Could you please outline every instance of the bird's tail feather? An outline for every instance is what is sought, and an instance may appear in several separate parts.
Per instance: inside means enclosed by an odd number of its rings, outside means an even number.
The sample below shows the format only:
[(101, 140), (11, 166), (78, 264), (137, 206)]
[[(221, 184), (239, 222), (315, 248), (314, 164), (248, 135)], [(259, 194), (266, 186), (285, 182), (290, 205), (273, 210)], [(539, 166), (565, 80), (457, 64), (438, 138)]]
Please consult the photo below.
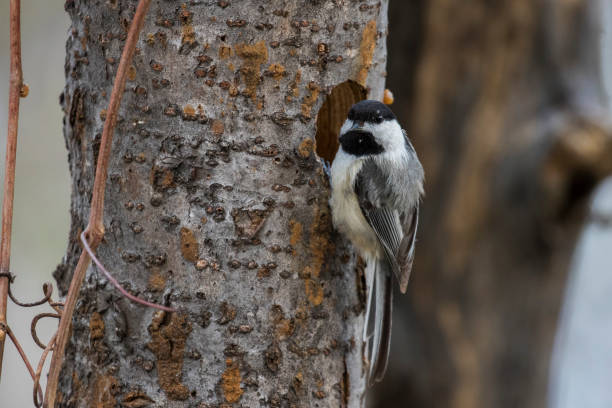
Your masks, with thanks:
[(386, 260), (380, 260), (370, 259), (366, 268), (366, 275), (368, 283), (368, 300), (367, 304), (364, 331), (364, 341), (366, 344), (366, 353), (369, 363), (368, 383), (371, 385), (375, 382), (381, 381), (385, 373), (390, 349), (392, 306), (392, 274), (390, 269)]

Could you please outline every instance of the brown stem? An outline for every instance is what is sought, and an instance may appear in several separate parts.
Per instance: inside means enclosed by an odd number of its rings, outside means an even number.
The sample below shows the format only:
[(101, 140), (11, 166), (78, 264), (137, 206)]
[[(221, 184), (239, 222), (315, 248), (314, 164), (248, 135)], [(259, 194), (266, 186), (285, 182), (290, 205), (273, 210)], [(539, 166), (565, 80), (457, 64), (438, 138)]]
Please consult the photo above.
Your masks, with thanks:
[(58, 334), (56, 333), (51, 339), (42, 354), (38, 364), (37, 369), (35, 373), (33, 378), (34, 382), (33, 395), (33, 401), (35, 406), (39, 408), (42, 406), (42, 396), (35, 391), (40, 387), (40, 379), (45, 361), (49, 352), (54, 348), (56, 340)]
[(57, 318), (61, 318), (61, 314), (51, 313), (41, 313), (37, 315), (36, 315), (32, 321), (31, 324), (31, 335), (35, 343), (43, 350), (47, 348), (47, 345), (43, 344), (39, 338), (37, 334), (36, 328), (37, 324), (40, 319), (48, 317)]
[(38, 394), (38, 398), (42, 398), (42, 390), (38, 384), (36, 380), (36, 375), (22, 347), (18, 341), (16, 337), (12, 331), (9, 326), (4, 326), (3, 328), (7, 333), (9, 337), (12, 341), (23, 361), (33, 380), (35, 381), (34, 394)]
[[(113, 135), (114, 130), (117, 120), (118, 111), (125, 86), (128, 71), (149, 4), (151, 0), (140, 0), (128, 32), (127, 38), (115, 78), (105, 121), (97, 164), (88, 226), (85, 231), (85, 236), (89, 242), (91, 248), (95, 250), (103, 238), (104, 232), (103, 216), (104, 210), (104, 196)], [(44, 406), (54, 408), (58, 383), (66, 346), (70, 336), (70, 328), (74, 310), (78, 296), (85, 274), (90, 262), (90, 258), (85, 250), (83, 250), (72, 279), (60, 321), (59, 325), (47, 383)]]
[[(21, 48), (20, 39), (20, 0), (10, 0), (10, 79), (8, 125), (5, 168), (4, 191), (2, 214), (2, 229), (0, 241), (0, 272), (9, 272), (13, 206), (15, 170), (19, 107), (19, 101), (22, 85)], [(8, 328), (6, 315), (8, 290), (10, 283), (6, 276), (0, 278), (0, 324)], [(0, 379), (2, 372), (2, 363), (6, 333), (5, 329), (0, 329)]]
[(124, 91), (127, 75), (147, 10), (151, 0), (140, 0), (133, 21), (130, 26), (127, 39), (122, 53), (111, 94), (101, 141), (92, 196), (89, 223), (85, 231), (86, 236), (91, 243), (91, 247), (95, 249), (103, 237), (104, 231), (103, 220), (105, 189), (113, 135), (117, 120), (118, 111)]
[(9, 287), (8, 294), (11, 300), (18, 306), (26, 308), (33, 307), (41, 305), (50, 301), (52, 294), (52, 285), (47, 282), (43, 284), (43, 290), (44, 296), (41, 300), (27, 303), (19, 301), (13, 294), (11, 290), (10, 285)]

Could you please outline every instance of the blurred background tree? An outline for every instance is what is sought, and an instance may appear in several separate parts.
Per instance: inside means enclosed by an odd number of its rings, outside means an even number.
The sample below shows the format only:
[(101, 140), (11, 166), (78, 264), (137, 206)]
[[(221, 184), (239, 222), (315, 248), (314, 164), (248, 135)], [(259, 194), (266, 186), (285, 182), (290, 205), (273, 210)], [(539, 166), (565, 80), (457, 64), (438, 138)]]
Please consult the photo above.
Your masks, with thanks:
[(395, 111), (400, 115), (424, 165), (427, 179), (416, 261), (408, 301), (397, 299), (405, 324), (395, 326), (390, 374), (377, 390), (377, 407), (545, 407), (550, 353), (573, 249), (585, 218), (590, 192), (612, 169), (612, 143), (600, 73), (600, 9), (597, 1), (435, 1), (390, 2), (390, 41), (388, 86), (397, 93)]
[[(396, 298), (391, 366), (384, 383), (374, 389), (373, 405), (392, 407), (436, 407), (545, 406), (548, 363), (571, 255), (584, 219), (589, 193), (603, 174), (591, 179), (593, 165), (576, 173), (570, 171), (582, 159), (563, 153), (557, 181), (550, 196), (541, 180), (548, 162), (554, 165), (553, 140), (563, 139), (591, 156), (592, 138), (602, 134), (603, 94), (598, 72), (603, 62), (609, 90), (612, 80), (612, 7), (610, 3), (584, 0), (430, 1), (391, 1), (387, 86), (396, 93), (393, 108), (412, 136), (429, 173), (414, 274), (409, 295)], [(65, 252), (69, 225), (69, 178), (58, 97), (64, 86), (63, 68), (69, 20), (61, 2), (23, 2), (24, 79), (30, 86), (30, 97), (22, 99), (12, 266), (21, 274), (13, 287), (18, 294), (37, 294)], [(609, 249), (612, 244), (612, 230), (603, 223), (590, 222), (575, 258), (560, 337), (572, 340), (557, 348), (557, 365), (553, 367), (552, 407), (605, 407), (612, 401), (609, 379), (612, 374), (612, 311)], [(31, 381), (10, 344), (6, 347), (4, 371), (0, 391), (3, 406), (31, 406)], [(8, 78), (8, 23), (0, 40), (0, 78)], [(612, 183), (599, 193), (599, 213), (611, 214)], [(8, 306), (12, 321), (29, 321), (33, 312)], [(13, 327), (21, 339), (28, 340), (29, 326), (25, 324)], [(6, 97), (0, 98), (0, 123), (6, 123)], [(8, 20), (8, 2), (0, 3), (0, 14)], [(26, 341), (29, 356), (41, 352), (30, 342)], [(0, 81), (0, 95), (7, 96), (7, 81)], [(601, 31), (605, 39), (602, 45), (604, 61), (599, 61)], [(57, 322), (43, 322), (48, 335)], [(0, 149), (4, 149), (5, 132), (0, 132)], [(610, 163), (610, 153), (601, 163)]]

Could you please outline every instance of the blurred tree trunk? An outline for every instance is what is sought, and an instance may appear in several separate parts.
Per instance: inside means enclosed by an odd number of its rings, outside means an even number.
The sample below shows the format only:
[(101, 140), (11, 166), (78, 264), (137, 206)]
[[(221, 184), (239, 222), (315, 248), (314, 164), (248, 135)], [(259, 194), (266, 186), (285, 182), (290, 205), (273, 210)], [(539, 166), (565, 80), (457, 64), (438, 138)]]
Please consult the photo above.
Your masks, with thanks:
[(426, 194), (419, 231), (417, 254), (409, 298), (397, 298), (404, 317), (395, 319), (390, 375), (377, 391), (379, 407), (545, 407), (550, 353), (569, 263), (585, 214), (589, 196), (595, 185), (612, 170), (612, 140), (609, 125), (604, 120), (604, 99), (600, 82), (598, 4), (594, 1), (509, 0), (505, 1), (422, 0), (413, 2), (390, 2), (390, 87), (396, 94), (396, 110), (406, 125), (426, 169)]
[[(97, 251), (101, 260), (130, 291), (149, 300), (172, 305), (181, 311), (171, 316), (127, 302), (91, 267), (77, 305), (60, 385), (61, 406), (114, 407), (170, 406), (227, 407), (231, 406), (310, 407), (362, 406), (364, 386), (361, 340), (363, 317), (362, 281), (351, 249), (331, 230), (327, 180), (313, 151), (316, 125), (321, 135), (332, 135), (346, 109), (368, 89), (371, 97), (381, 98), (385, 80), (387, 1), (372, 4), (337, 1), (191, 1), (153, 1), (129, 75), (114, 141), (106, 195), (105, 239)], [(86, 223), (101, 132), (111, 86), (136, 0), (112, 0), (100, 2), (65, 2), (73, 24), (67, 44), (66, 88), (61, 101), (65, 111), (64, 127), (73, 182), (71, 235), (68, 255), (54, 274), (65, 291), (80, 250), (77, 237)], [(327, 94), (341, 82), (339, 103), (328, 103), (325, 119), (314, 120)]]

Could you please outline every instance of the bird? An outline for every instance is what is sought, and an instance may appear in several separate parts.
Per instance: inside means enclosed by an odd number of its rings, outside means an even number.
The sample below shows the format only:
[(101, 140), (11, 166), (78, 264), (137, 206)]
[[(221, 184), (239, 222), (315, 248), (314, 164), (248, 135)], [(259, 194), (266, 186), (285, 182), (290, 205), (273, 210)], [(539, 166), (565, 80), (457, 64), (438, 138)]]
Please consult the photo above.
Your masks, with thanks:
[(329, 201), (334, 227), (348, 239), (366, 262), (365, 271), (367, 290), (367, 301), (363, 336), (368, 364), (367, 379), (369, 385), (382, 381), (386, 370), (390, 349), (392, 314), (393, 274), (397, 280), (402, 294), (406, 291), (413, 263), (419, 214), (419, 205), (424, 194), (424, 170), (408, 137), (390, 108), (381, 102), (373, 100), (362, 100), (351, 107), (339, 133), (339, 148), (333, 160), (330, 171), (331, 196)]

